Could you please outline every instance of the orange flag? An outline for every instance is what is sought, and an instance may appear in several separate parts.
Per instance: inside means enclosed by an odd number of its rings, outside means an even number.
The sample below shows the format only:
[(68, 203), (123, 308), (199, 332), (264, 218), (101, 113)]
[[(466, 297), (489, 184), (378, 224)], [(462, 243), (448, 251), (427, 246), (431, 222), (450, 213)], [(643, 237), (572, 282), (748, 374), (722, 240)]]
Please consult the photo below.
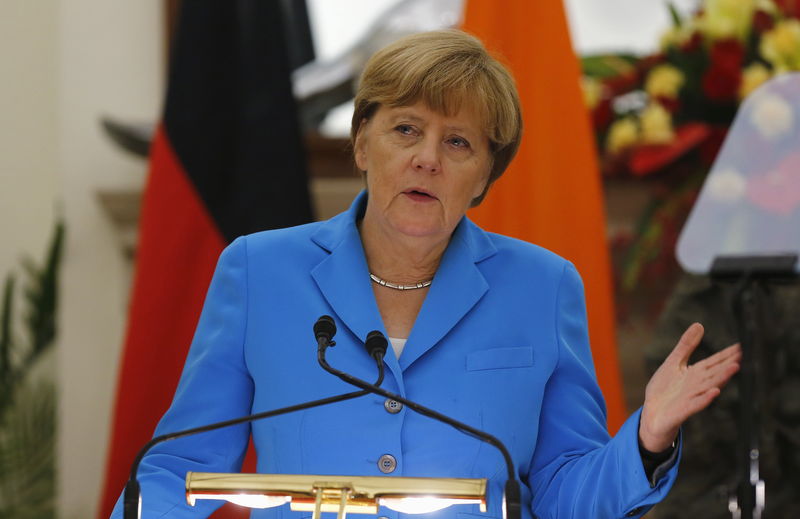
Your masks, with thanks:
[(545, 247), (573, 262), (583, 277), (587, 299), (589, 327), (597, 376), (607, 404), (609, 429), (614, 433), (626, 419), (616, 347), (610, 261), (606, 240), (605, 217), (599, 171), (588, 114), (582, 99), (579, 83), (580, 67), (573, 51), (561, 0), (508, 0), (501, 2), (486, 0), (468, 0), (464, 29), (480, 38), (511, 70), (517, 82), (522, 104), (525, 129), (521, 147), (514, 161), (481, 205), (470, 212), (470, 217), (485, 229), (519, 238)]

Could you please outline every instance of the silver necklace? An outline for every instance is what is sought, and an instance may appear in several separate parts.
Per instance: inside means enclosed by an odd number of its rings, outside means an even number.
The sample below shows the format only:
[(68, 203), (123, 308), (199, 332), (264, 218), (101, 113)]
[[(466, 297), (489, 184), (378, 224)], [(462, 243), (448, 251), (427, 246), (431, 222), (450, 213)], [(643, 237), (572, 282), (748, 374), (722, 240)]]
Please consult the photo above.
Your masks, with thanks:
[(405, 285), (392, 283), (381, 278), (370, 272), (370, 277), (372, 281), (382, 286), (398, 290), (408, 290), (419, 289), (427, 287), (431, 285), (432, 279), (411, 284)]

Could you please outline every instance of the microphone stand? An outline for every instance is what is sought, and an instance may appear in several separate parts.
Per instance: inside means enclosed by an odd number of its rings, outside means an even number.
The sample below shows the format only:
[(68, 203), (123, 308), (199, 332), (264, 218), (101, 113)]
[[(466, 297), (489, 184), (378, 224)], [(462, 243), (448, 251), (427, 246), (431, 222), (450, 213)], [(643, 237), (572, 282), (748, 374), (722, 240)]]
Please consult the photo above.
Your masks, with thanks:
[[(352, 399), (367, 395), (371, 391), (361, 390), (290, 406), (214, 423), (206, 425), (165, 434), (155, 437), (145, 444), (137, 454), (131, 468), (129, 479), (124, 490), (123, 507), (123, 519), (140, 519), (141, 500), (140, 489), (137, 479), (138, 468), (145, 454), (153, 447), (161, 443), (187, 436), (206, 432), (244, 423), (268, 418)], [(374, 385), (378, 386), (382, 383), (384, 376), (383, 362), (378, 363), (379, 377)]]
[(520, 487), (515, 475), (513, 461), (507, 449), (499, 439), (493, 436), (405, 398), (384, 390), (380, 386), (384, 378), (383, 359), (388, 342), (381, 332), (375, 331), (369, 333), (365, 342), (369, 354), (377, 363), (379, 374), (377, 381), (373, 384), (331, 367), (325, 359), (325, 353), (328, 347), (336, 345), (332, 338), (337, 331), (332, 317), (322, 315), (314, 326), (318, 349), (317, 355), (319, 364), (327, 371), (345, 382), (360, 388), (361, 390), (269, 411), (262, 412), (211, 424), (169, 433), (155, 437), (145, 444), (138, 453), (132, 465), (129, 479), (125, 487), (123, 501), (123, 519), (140, 519), (141, 500), (140, 487), (136, 478), (139, 466), (145, 454), (156, 445), (171, 440), (240, 424), (352, 399), (369, 394), (376, 394), (402, 403), (418, 413), (449, 425), (463, 433), (490, 444), (498, 449), (502, 454), (506, 464), (508, 475), (504, 493), (505, 519), (521, 519), (521, 504)]
[[(519, 482), (516, 478), (513, 461), (506, 447), (498, 438), (415, 402), (381, 388), (377, 385), (360, 379), (330, 366), (325, 359), (325, 351), (327, 347), (335, 344), (323, 337), (318, 339), (318, 361), (324, 369), (342, 380), (363, 390), (399, 402), (420, 414), (449, 425), (459, 431), (491, 445), (500, 451), (504, 459), (507, 470), (507, 478), (504, 495), (505, 503), (505, 519), (521, 519), (521, 499)], [(383, 357), (386, 351), (386, 340), (380, 332), (371, 332), (367, 342), (370, 353), (382, 367)], [(377, 347), (369, 348), (370, 338), (377, 333), (383, 341), (382, 349), (378, 351)], [(534, 514), (533, 519), (537, 519)]]

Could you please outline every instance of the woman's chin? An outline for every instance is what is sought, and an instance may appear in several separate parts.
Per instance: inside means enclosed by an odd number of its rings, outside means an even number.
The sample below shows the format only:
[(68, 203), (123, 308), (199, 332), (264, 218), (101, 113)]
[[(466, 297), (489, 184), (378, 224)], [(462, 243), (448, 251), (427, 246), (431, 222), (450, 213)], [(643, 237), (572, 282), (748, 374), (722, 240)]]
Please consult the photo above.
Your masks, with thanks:
[(393, 226), (395, 231), (404, 236), (415, 238), (421, 238), (443, 236), (449, 236), (450, 232), (448, 232), (440, 222), (420, 221), (406, 221), (404, 222), (398, 222)]

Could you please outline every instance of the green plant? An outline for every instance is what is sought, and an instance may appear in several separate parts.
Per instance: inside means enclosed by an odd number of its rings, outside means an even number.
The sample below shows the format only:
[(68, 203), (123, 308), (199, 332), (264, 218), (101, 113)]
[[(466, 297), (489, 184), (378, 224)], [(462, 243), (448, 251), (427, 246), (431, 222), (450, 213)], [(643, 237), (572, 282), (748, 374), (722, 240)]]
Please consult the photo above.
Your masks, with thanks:
[(56, 424), (56, 394), (53, 382), (42, 376), (33, 376), (34, 367), (52, 347), (56, 334), (56, 319), (58, 276), (65, 232), (63, 223), (58, 222), (45, 261), (41, 267), (28, 257), (22, 262), (26, 282), (23, 288), (24, 332), (20, 335), (16, 329), (17, 321), (14, 310), (16, 279), (12, 274), (6, 277), (0, 311), (0, 519), (48, 519), (55, 516), (55, 462)]
[(49, 381), (40, 380), (32, 383), (22, 384), (16, 387), (11, 405), (5, 409), (0, 435), (0, 519), (42, 519), (55, 517), (55, 479), (56, 401), (54, 385)]

